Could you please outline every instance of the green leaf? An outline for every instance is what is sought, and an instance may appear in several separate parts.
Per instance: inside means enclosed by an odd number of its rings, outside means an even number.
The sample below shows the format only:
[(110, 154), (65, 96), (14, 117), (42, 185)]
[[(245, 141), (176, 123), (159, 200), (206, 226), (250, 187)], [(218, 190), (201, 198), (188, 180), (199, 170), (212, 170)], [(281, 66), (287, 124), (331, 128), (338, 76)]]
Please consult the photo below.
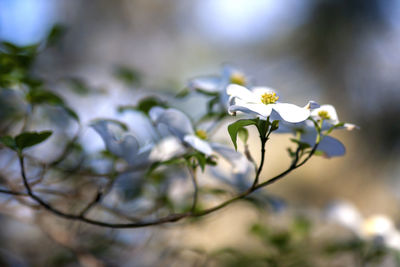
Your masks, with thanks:
[(194, 153), (190, 156), (196, 158), (197, 162), (200, 167), (203, 173), (205, 168), (205, 167), (207, 163), (207, 161), (206, 157), (203, 153), (198, 152)]
[(70, 116), (78, 122), (80, 121), (79, 117), (76, 112), (69, 107), (64, 105), (62, 107), (69, 116)]
[(52, 132), (53, 131), (43, 131), (41, 132), (26, 132), (22, 133), (15, 137), (15, 141), (17, 148), (21, 151), (25, 148), (33, 146), (38, 144), (44, 141), (49, 137), (51, 136)]
[(129, 67), (120, 65), (115, 67), (114, 74), (115, 78), (116, 78), (129, 86), (139, 86), (141, 83), (141, 74), (137, 71)]
[(271, 132), (277, 130), (279, 127), (279, 120), (274, 120), (271, 124), (271, 131), (270, 129)]
[(212, 96), (217, 97), (221, 94), (218, 92), (212, 92), (197, 88), (195, 89), (196, 91), (197, 92), (206, 96)]
[(185, 88), (176, 95), (177, 98), (183, 98), (187, 96), (190, 92), (191, 91), (187, 88)]
[(311, 147), (310, 144), (303, 142), (293, 138), (290, 139), (290, 140), (298, 145), (300, 148), (301, 149), (303, 150), (304, 149)]
[(60, 107), (63, 108), (66, 113), (77, 121), (79, 122), (79, 118), (76, 112), (66, 105), (61, 97), (54, 93), (46, 90), (40, 89), (36, 89), (32, 90), (32, 88), (28, 93), (26, 97), (27, 101), (33, 104), (47, 104)]
[(19, 47), (16, 45), (10, 42), (4, 41), (2, 42), (1, 43), (1, 48), (9, 53), (16, 54), (20, 52), (20, 47)]
[(316, 150), (314, 153), (314, 156), (326, 156), (326, 153), (324, 151), (320, 150)]
[(242, 128), (246, 126), (253, 125), (257, 125), (257, 123), (258, 119), (242, 119), (233, 123), (228, 126), (228, 131), (229, 133), (235, 148), (236, 151), (237, 149), (237, 139), (238, 131)]
[(52, 92), (45, 90), (37, 89), (35, 90), (30, 90), (26, 97), (28, 102), (32, 103), (33, 104), (42, 104), (44, 103), (52, 105), (64, 105), (64, 102), (62, 98), (56, 94)]
[(145, 113), (147, 115), (150, 110), (150, 109), (156, 106), (161, 106), (159, 107), (167, 108), (168, 106), (164, 101), (154, 96), (149, 96), (151, 97), (148, 97), (141, 99), (137, 105), (137, 110), (139, 110)]
[(66, 82), (72, 90), (74, 92), (80, 95), (86, 95), (90, 92), (90, 88), (83, 79), (75, 77), (71, 77), (66, 79)]
[(239, 128), (238, 133), (238, 135), (242, 142), (245, 144), (247, 143), (249, 135), (248, 130), (246, 128), (242, 127), (243, 128)]
[(270, 125), (272, 124), (269, 121), (269, 117), (268, 120), (266, 120), (256, 119), (256, 125), (261, 138), (263, 139), (265, 138)]
[(67, 28), (64, 26), (60, 24), (57, 24), (53, 26), (49, 32), (49, 33), (46, 40), (46, 45), (49, 46), (56, 44), (61, 38), (65, 33)]
[(118, 108), (118, 112), (123, 112), (129, 110), (140, 111), (147, 115), (151, 109), (152, 108), (156, 106), (162, 107), (164, 108), (168, 108), (168, 106), (166, 102), (162, 100), (155, 96), (150, 96), (144, 98), (140, 100), (136, 106), (129, 105), (123, 106), (119, 106)]
[(17, 150), (17, 146), (15, 140), (10, 136), (2, 136), (4, 137), (0, 137), (0, 143), (1, 143), (6, 146), (14, 150)]

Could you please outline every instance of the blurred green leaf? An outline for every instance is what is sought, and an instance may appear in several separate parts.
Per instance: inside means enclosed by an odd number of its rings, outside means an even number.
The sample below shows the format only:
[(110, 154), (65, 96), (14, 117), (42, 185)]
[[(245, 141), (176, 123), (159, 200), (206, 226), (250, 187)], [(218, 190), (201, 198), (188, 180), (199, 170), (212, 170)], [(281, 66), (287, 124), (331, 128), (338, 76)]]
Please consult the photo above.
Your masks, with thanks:
[(311, 221), (305, 217), (303, 216), (297, 216), (293, 222), (292, 227), (293, 231), (301, 236), (304, 236), (310, 233), (311, 227)]
[(26, 98), (29, 103), (34, 104), (47, 104), (61, 107), (66, 113), (74, 119), (79, 122), (79, 118), (77, 114), (77, 113), (64, 103), (64, 101), (61, 97), (54, 93), (46, 90), (41, 89), (37, 89), (33, 90), (31, 89), (27, 95)]
[(189, 160), (194, 157), (196, 160), (199, 167), (200, 165), (201, 170), (204, 172), (205, 167), (207, 163), (207, 161), (206, 157), (203, 153), (197, 152), (194, 153), (189, 156)]
[(69, 107), (64, 105), (60, 106), (64, 109), (67, 114), (78, 122), (80, 121), (79, 117), (75, 111)]
[(4, 137), (0, 137), (0, 143), (1, 143), (6, 146), (14, 150), (17, 150), (17, 145), (14, 139), (10, 136), (2, 136)]
[(30, 90), (26, 97), (28, 102), (32, 104), (42, 104), (44, 103), (52, 105), (64, 105), (64, 103), (63, 99), (56, 94), (52, 92), (40, 89), (38, 90)]
[(25, 132), (20, 134), (15, 137), (15, 141), (17, 148), (21, 151), (25, 148), (33, 146), (38, 144), (44, 141), (49, 137), (51, 136), (52, 132), (53, 131), (43, 131), (41, 132)]
[(1, 43), (1, 49), (9, 53), (16, 54), (20, 52), (20, 48), (16, 45), (10, 42), (4, 41), (2, 42)]
[(264, 226), (258, 223), (256, 223), (251, 226), (250, 231), (251, 233), (263, 239), (265, 239), (269, 237), (269, 233), (270, 233), (268, 229)]
[(196, 92), (197, 92), (204, 95), (209, 96), (211, 96), (218, 97), (220, 93), (218, 92), (212, 92), (197, 88), (196, 87)]
[(303, 142), (293, 138), (292, 138), (289, 140), (297, 144), (302, 150), (310, 147), (310, 144)]
[(191, 91), (187, 88), (184, 88), (183, 90), (179, 92), (176, 96), (178, 98), (183, 98), (187, 96), (190, 92)]
[(138, 71), (126, 66), (125, 66), (120, 65), (115, 67), (114, 74), (115, 78), (116, 78), (124, 83), (129, 86), (140, 86), (141, 82), (141, 75)]
[(62, 37), (66, 32), (67, 28), (64, 26), (60, 24), (55, 24), (50, 30), (46, 39), (46, 44), (47, 46), (51, 46), (57, 43)]
[(12, 87), (21, 83), (25, 83), (27, 80), (31, 79), (30, 73), (30, 69), (37, 53), (38, 44), (35, 44), (27, 46), (19, 46), (9, 42), (0, 42), (0, 87)]
[(90, 88), (83, 79), (75, 77), (70, 77), (72, 78), (67, 78), (66, 81), (69, 86), (72, 90), (74, 92), (81, 95), (85, 95), (89, 93), (90, 92)]
[(144, 98), (140, 100), (136, 106), (126, 105), (128, 106), (119, 106), (118, 109), (119, 112), (123, 112), (127, 110), (141, 111), (142, 112), (147, 115), (149, 114), (150, 109), (156, 106), (162, 107), (164, 108), (168, 108), (168, 106), (166, 102), (162, 100), (155, 96), (150, 96)]
[(159, 107), (167, 108), (168, 106), (165, 102), (160, 99), (156, 97), (152, 96), (153, 97), (148, 97), (141, 99), (137, 105), (137, 109), (145, 113), (147, 115), (150, 110), (150, 109), (156, 106), (161, 106)]

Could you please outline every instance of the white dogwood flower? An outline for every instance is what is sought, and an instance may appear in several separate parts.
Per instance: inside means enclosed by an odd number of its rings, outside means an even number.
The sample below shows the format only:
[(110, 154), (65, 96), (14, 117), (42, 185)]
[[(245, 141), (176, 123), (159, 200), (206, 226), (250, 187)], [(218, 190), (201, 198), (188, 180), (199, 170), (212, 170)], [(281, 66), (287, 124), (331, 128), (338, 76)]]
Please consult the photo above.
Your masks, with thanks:
[[(311, 118), (318, 122), (322, 121), (322, 125), (321, 129), (322, 133), (322, 138), (318, 146), (318, 150), (322, 152), (327, 158), (341, 156), (345, 154), (346, 150), (344, 145), (337, 139), (333, 137), (324, 134), (324, 132), (330, 129), (334, 126), (340, 123), (335, 108), (331, 105), (323, 105), (319, 107), (316, 105), (310, 107), (311, 111)], [(275, 133), (291, 133), (297, 136), (300, 135), (300, 141), (308, 144), (314, 147), (318, 133), (313, 122), (309, 120), (307, 120), (299, 123), (289, 123), (281, 122), (278, 129)], [(334, 129), (344, 129), (351, 130), (358, 128), (355, 124), (345, 123), (344, 126), (338, 127)]]
[[(323, 120), (321, 130), (327, 130), (333, 126), (339, 124), (340, 122), (335, 108), (331, 105), (322, 105), (318, 108), (312, 109), (311, 114), (311, 116), (314, 120), (319, 121)], [(341, 128), (346, 128), (344, 129), (351, 130), (356, 129), (359, 127), (355, 125), (350, 123), (345, 123)]]
[(310, 109), (304, 107), (300, 107), (293, 104), (279, 102), (279, 97), (273, 89), (265, 87), (255, 87), (250, 90), (245, 87), (235, 84), (230, 84), (227, 89), (227, 93), (230, 97), (229, 106), (229, 113), (233, 115), (238, 111), (249, 114), (255, 115), (261, 119), (266, 120), (274, 111), (285, 121), (292, 123), (296, 123), (304, 121), (310, 116)]
[[(311, 146), (315, 146), (316, 140), (318, 134), (314, 124), (312, 121), (307, 120), (303, 122), (297, 123), (280, 123), (278, 130), (274, 133), (291, 133), (296, 136), (296, 135), (300, 134), (300, 141), (308, 144)], [(337, 139), (333, 137), (329, 136), (323, 136), (319, 143), (318, 148), (319, 151), (323, 152), (324, 156), (328, 158), (340, 156), (344, 155), (346, 151), (345, 146)]]
[(400, 233), (396, 228), (394, 223), (388, 216), (376, 214), (366, 218), (364, 218), (355, 206), (350, 203), (342, 201), (337, 201), (329, 206), (326, 213), (328, 220), (339, 224), (349, 229), (362, 240), (378, 242), (387, 247), (393, 249), (400, 250)]
[(91, 127), (100, 135), (104, 142), (107, 150), (109, 151), (114, 155), (120, 157), (124, 159), (131, 165), (141, 165), (145, 163), (148, 159), (150, 151), (150, 145), (142, 147), (140, 147), (139, 143), (135, 136), (129, 133), (120, 134), (117, 129), (112, 127), (114, 123), (111, 121), (103, 120), (99, 120), (91, 124)]
[(188, 88), (193, 91), (197, 91), (202, 92), (208, 94), (219, 94), (220, 98), (220, 102), (224, 108), (227, 107), (229, 97), (226, 92), (226, 90), (229, 84), (236, 84), (244, 86), (247, 86), (249, 81), (245, 74), (240, 70), (229, 65), (224, 65), (220, 76), (203, 76), (195, 78), (189, 81)]
[(197, 130), (195, 131), (191, 122), (187, 115), (176, 109), (170, 108), (166, 109), (159, 107), (153, 107), (149, 113), (150, 117), (158, 129), (160, 133), (166, 136), (172, 135), (179, 139), (184, 146), (190, 147), (208, 156), (215, 154), (219, 155), (226, 159), (235, 169), (235, 171), (239, 172), (243, 170), (243, 166), (248, 163), (246, 157), (232, 148), (213, 142), (207, 141), (208, 137), (206, 132), (202, 130)]
[(203, 76), (192, 79), (189, 81), (188, 88), (192, 90), (201, 91), (209, 93), (220, 93), (224, 92), (229, 84), (236, 84), (244, 86), (249, 82), (244, 73), (240, 70), (229, 65), (224, 65), (222, 70), (222, 74), (219, 76)]

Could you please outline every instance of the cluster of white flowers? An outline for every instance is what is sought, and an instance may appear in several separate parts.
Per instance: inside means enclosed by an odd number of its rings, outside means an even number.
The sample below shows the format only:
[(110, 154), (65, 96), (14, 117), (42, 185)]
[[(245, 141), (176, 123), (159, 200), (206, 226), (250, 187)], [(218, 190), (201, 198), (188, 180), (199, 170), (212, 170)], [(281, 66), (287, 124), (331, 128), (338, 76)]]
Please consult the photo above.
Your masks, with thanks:
[[(306, 143), (310, 146), (314, 146), (318, 138), (319, 142), (318, 150), (327, 157), (342, 156), (345, 152), (345, 147), (340, 141), (327, 135), (334, 129), (345, 129), (350, 130), (357, 127), (352, 124), (340, 123), (334, 107), (330, 105), (320, 105), (313, 101), (309, 101), (305, 106), (301, 107), (293, 104), (281, 102), (280, 98), (275, 90), (265, 87), (250, 87), (249, 78), (245, 76), (243, 72), (229, 66), (225, 66), (221, 76), (207, 76), (191, 79), (187, 87), (191, 90), (218, 98), (220, 106), (225, 114), (235, 115), (242, 114), (251, 119), (257, 119), (271, 122), (279, 120), (279, 128), (274, 132), (279, 133), (289, 133), (294, 134), (299, 142)], [(201, 129), (196, 129), (187, 115), (178, 109), (155, 106), (148, 111), (148, 116), (160, 138), (151, 144), (141, 148), (135, 136), (131, 134), (118, 135), (110, 126), (111, 122), (100, 120), (92, 124), (93, 128), (100, 134), (108, 150), (113, 154), (124, 159), (131, 165), (142, 165), (146, 162), (165, 161), (175, 157), (186, 155), (192, 151), (198, 151), (206, 157), (219, 156), (224, 158), (234, 166), (234, 170), (244, 171), (248, 169), (249, 162), (244, 155), (227, 146), (211, 141), (208, 132)]]
[(394, 223), (388, 216), (379, 214), (373, 215), (367, 218), (363, 217), (355, 206), (350, 203), (342, 201), (335, 202), (327, 210), (326, 216), (328, 220), (341, 225), (353, 232), (361, 240), (374, 242), (392, 249), (400, 250), (400, 231), (396, 228)]

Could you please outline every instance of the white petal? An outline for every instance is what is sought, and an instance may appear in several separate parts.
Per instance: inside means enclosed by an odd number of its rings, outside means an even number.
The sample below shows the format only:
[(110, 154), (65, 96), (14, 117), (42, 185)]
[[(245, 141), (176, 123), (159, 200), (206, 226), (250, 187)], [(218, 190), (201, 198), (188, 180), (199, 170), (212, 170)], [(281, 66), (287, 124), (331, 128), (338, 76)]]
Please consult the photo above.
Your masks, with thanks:
[(279, 123), (279, 128), (273, 133), (291, 133), (296, 134), (296, 131), (300, 130), (305, 131), (305, 130), (307, 127), (305, 123), (307, 121), (305, 121), (298, 123), (289, 123), (281, 119), (281, 117), (276, 117), (271, 115), (270, 120), (271, 121), (276, 120), (280, 120)]
[(135, 164), (142, 163), (145, 158), (145, 153), (141, 156), (138, 155), (139, 151), (139, 144), (135, 136), (129, 134), (122, 136), (119, 140), (116, 136), (116, 131), (110, 127), (110, 122), (106, 121), (98, 121), (91, 126), (97, 131), (102, 138), (104, 142), (107, 149), (113, 154), (119, 157), (123, 158), (130, 164)]
[(276, 103), (273, 107), (273, 108), (282, 118), (284, 120), (291, 123), (295, 123), (305, 121), (310, 115), (310, 111), (307, 109), (300, 107), (297, 106), (293, 104), (283, 103)]
[(121, 146), (119, 141), (116, 136), (116, 132), (112, 129), (110, 127), (110, 122), (102, 120), (100, 120), (95, 122), (95, 123), (91, 125), (96, 132), (100, 135), (104, 142), (107, 150), (108, 150), (113, 154), (117, 156), (122, 157), (123, 153), (123, 150)]
[(386, 237), (385, 242), (386, 246), (392, 249), (399, 250), (400, 250), (400, 232), (396, 230), (397, 231), (392, 231), (392, 233)]
[(232, 165), (234, 174), (235, 173), (239, 173), (244, 174), (245, 172), (246, 174), (249, 169), (248, 167), (250, 163), (245, 156), (241, 153), (236, 151), (232, 148), (216, 143), (210, 143), (211, 146), (214, 151), (219, 154), (224, 158)]
[[(317, 150), (324, 152), (324, 155), (329, 158), (332, 157), (341, 156), (345, 154), (346, 150), (343, 144), (338, 140), (337, 139), (330, 136), (323, 136), (322, 139), (319, 144)], [(309, 132), (301, 136), (301, 141), (308, 143), (310, 146), (314, 146), (316, 139), (317, 134), (315, 130), (314, 132)]]
[(159, 117), (164, 113), (166, 109), (161, 107), (156, 106), (156, 107), (151, 108), (149, 112), (150, 119), (154, 122), (156, 122)]
[(253, 114), (260, 115), (266, 118), (267, 117), (271, 114), (272, 110), (272, 109), (275, 104), (271, 104), (267, 105), (261, 103), (261, 104), (248, 103), (244, 101), (239, 99), (235, 99), (234, 104), (229, 107), (229, 112), (233, 112), (240, 111), (244, 113), (248, 113)]
[[(130, 164), (138, 163), (139, 162), (138, 153), (139, 149), (139, 145), (137, 139), (132, 135), (128, 134), (123, 137), (119, 143), (119, 149), (121, 152), (120, 156), (123, 158)], [(142, 160), (141, 158), (140, 161)]]
[(321, 141), (317, 149), (324, 152), (326, 156), (330, 158), (331, 157), (341, 156), (345, 154), (346, 150), (343, 144), (338, 140), (334, 138), (329, 136), (325, 136)]
[(170, 108), (165, 110), (162, 114), (158, 116), (157, 120), (154, 122), (157, 124), (162, 124), (166, 126), (171, 134), (174, 135), (180, 139), (183, 140), (184, 136), (188, 134), (193, 134), (194, 132), (192, 124), (189, 118), (182, 112), (176, 109), (175, 109)]
[(152, 149), (150, 156), (149, 156), (151, 160), (158, 161), (165, 161), (177, 156), (181, 155), (186, 152), (184, 151), (187, 150), (183, 146), (181, 142), (178, 138), (172, 136), (164, 138)]
[(348, 228), (357, 234), (361, 234), (361, 228), (363, 221), (362, 216), (355, 206), (347, 202), (342, 201), (338, 201), (333, 203), (328, 207), (327, 212), (327, 216), (328, 220), (332, 221), (341, 225)]
[(183, 140), (195, 149), (209, 156), (210, 155), (214, 152), (213, 151), (209, 143), (201, 139), (194, 135), (186, 135)]
[(227, 94), (233, 97), (234, 97), (238, 98), (247, 102), (254, 103), (261, 103), (261, 99), (259, 98), (249, 90), (245, 87), (235, 84), (230, 84), (227, 88)]
[(217, 77), (210, 76), (208, 77), (199, 77), (191, 80), (188, 85), (188, 88), (192, 90), (199, 90), (212, 93), (219, 92), (220, 88), (221, 78)]
[(377, 237), (382, 237), (384, 238), (390, 236), (394, 231), (395, 233), (396, 229), (392, 220), (388, 217), (384, 215), (374, 215), (364, 220), (362, 227), (362, 231), (364, 235), (364, 237), (376, 238)]

